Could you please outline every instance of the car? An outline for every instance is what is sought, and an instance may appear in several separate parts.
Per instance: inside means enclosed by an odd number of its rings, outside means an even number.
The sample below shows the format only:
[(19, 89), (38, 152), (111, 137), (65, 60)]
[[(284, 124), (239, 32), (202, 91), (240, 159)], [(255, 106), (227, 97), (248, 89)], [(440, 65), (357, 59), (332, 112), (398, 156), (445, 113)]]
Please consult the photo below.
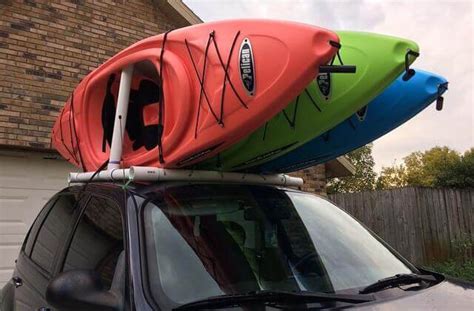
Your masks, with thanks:
[(43, 208), (32, 225), (21, 248), (11, 280), (2, 290), (0, 310), (160, 310), (243, 309), (247, 310), (356, 308), (365, 310), (400, 309), (471, 309), (474, 301), (474, 285), (414, 266), (363, 225), (325, 198), (290, 188), (267, 185), (203, 182), (174, 182), (117, 184), (104, 182), (70, 186), (54, 195)]

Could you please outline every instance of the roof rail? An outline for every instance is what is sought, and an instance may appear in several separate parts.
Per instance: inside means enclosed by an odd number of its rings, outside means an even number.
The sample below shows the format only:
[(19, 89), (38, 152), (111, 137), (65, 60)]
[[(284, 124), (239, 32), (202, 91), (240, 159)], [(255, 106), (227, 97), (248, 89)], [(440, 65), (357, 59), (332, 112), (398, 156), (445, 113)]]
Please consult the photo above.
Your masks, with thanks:
[(283, 174), (265, 175), (230, 172), (208, 171), (198, 170), (166, 169), (154, 167), (133, 166), (125, 169), (118, 168), (101, 171), (94, 176), (95, 172), (86, 172), (82, 173), (74, 172), (69, 173), (68, 183), (81, 183), (90, 181), (101, 182), (146, 182), (169, 181), (219, 182), (236, 183), (259, 184), (289, 186), (301, 186), (303, 183), (303, 179)]

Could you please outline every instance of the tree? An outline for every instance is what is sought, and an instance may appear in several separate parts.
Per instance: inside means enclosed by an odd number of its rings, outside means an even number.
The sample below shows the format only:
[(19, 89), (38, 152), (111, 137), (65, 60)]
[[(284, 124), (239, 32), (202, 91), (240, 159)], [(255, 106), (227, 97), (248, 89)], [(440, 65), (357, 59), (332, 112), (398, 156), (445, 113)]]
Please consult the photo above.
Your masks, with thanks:
[(422, 186), (431, 187), (436, 185), (439, 180), (443, 178), (444, 174), (452, 169), (454, 165), (460, 161), (460, 157), (459, 153), (447, 147), (434, 147), (424, 152), (416, 151), (404, 158), (404, 163), (406, 179), (406, 184), (413, 186)]
[(372, 144), (368, 144), (347, 154), (347, 157), (356, 168), (354, 176), (340, 178), (336, 178), (329, 180), (327, 190), (328, 193), (336, 193), (357, 192), (369, 190), (373, 190), (375, 188), (376, 176), (377, 176), (374, 170), (375, 163), (372, 154)]
[(407, 179), (406, 166), (402, 165), (396, 165), (389, 167), (383, 167), (379, 176), (376, 183), (376, 189), (389, 189), (398, 188), (402, 187), (407, 186)]
[(453, 162), (447, 165), (446, 169), (439, 172), (438, 177), (434, 182), (434, 186), (443, 187), (456, 187), (460, 188), (469, 187), (474, 187), (474, 147), (464, 152), (463, 156), (460, 156), (458, 161)]
[(466, 151), (462, 156), (458, 152), (447, 147), (435, 147), (423, 152), (418, 151), (412, 153), (404, 158), (403, 164), (382, 169), (381, 173), (377, 180), (377, 189), (388, 189), (406, 186), (443, 187), (474, 187), (474, 147)]
[(402, 166), (405, 172), (404, 176), (405, 180), (405, 184), (414, 185), (423, 185), (425, 178), (425, 174), (423, 168), (423, 152), (418, 151), (412, 153), (404, 158), (404, 163)]

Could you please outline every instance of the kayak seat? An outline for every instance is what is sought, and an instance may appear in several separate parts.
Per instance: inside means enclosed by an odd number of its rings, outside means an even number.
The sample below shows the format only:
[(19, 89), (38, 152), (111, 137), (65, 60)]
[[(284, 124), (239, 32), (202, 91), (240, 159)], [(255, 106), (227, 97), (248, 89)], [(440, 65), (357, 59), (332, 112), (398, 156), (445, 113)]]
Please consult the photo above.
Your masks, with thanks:
[(136, 150), (144, 146), (148, 150), (150, 150), (157, 146), (158, 142), (158, 124), (146, 125), (145, 126), (143, 112), (145, 106), (157, 103), (160, 99), (160, 90), (158, 84), (148, 79), (144, 79), (140, 81), (138, 90), (132, 90), (130, 96), (130, 102), (128, 108), (127, 120), (126, 125), (126, 130), (130, 139), (133, 143), (132, 148)]
[(102, 152), (106, 152), (106, 145), (111, 145), (115, 115), (116, 108), (115, 103), (115, 98), (112, 92), (112, 86), (115, 80), (115, 74), (111, 74), (107, 83), (107, 88), (103, 103), (101, 120), (102, 119), (103, 134), (102, 145)]

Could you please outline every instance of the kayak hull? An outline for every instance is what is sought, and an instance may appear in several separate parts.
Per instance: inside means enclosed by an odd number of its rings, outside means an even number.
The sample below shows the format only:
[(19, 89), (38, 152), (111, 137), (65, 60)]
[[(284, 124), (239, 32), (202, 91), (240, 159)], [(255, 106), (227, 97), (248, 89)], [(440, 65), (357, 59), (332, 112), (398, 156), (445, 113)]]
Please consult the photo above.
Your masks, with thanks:
[(415, 75), (409, 81), (404, 81), (402, 75), (396, 80), (381, 94), (367, 105), (365, 109), (353, 115), (332, 129), (304, 145), (288, 153), (283, 156), (253, 169), (255, 171), (268, 173), (272, 172), (289, 172), (299, 170), (329, 161), (367, 144), (388, 133), (412, 118), (423, 110), (444, 93), (447, 81), (443, 77), (424, 71), (416, 69)]
[[(319, 66), (327, 63), (337, 51), (330, 41), (339, 42), (337, 35), (325, 29), (297, 23), (263, 20), (236, 20), (200, 24), (145, 39), (118, 53), (83, 79), (67, 102), (53, 129), (52, 136), (53, 146), (72, 163), (89, 171), (94, 171), (109, 158), (110, 143), (121, 71), (128, 66), (134, 66), (126, 129), (123, 141), (122, 166), (138, 165), (171, 168), (188, 166), (212, 156), (225, 149), (253, 131), (276, 114), (318, 74)], [(271, 52), (276, 56), (270, 61), (267, 56)], [(160, 125), (163, 130), (159, 140)], [(161, 153), (158, 147), (161, 142)]]
[[(313, 81), (280, 113), (253, 133), (214, 158), (198, 164), (198, 168), (228, 171), (245, 171), (265, 162), (277, 158), (290, 151), (303, 145), (336, 125), (367, 104), (387, 87), (405, 70), (405, 55), (408, 49), (418, 52), (418, 46), (414, 42), (398, 38), (376, 34), (359, 32), (337, 32), (341, 40), (342, 47), (340, 52), (343, 64), (356, 65), (356, 74), (323, 74)], [(409, 58), (409, 63), (413, 62), (415, 58)], [(336, 57), (334, 64), (340, 63)]]

